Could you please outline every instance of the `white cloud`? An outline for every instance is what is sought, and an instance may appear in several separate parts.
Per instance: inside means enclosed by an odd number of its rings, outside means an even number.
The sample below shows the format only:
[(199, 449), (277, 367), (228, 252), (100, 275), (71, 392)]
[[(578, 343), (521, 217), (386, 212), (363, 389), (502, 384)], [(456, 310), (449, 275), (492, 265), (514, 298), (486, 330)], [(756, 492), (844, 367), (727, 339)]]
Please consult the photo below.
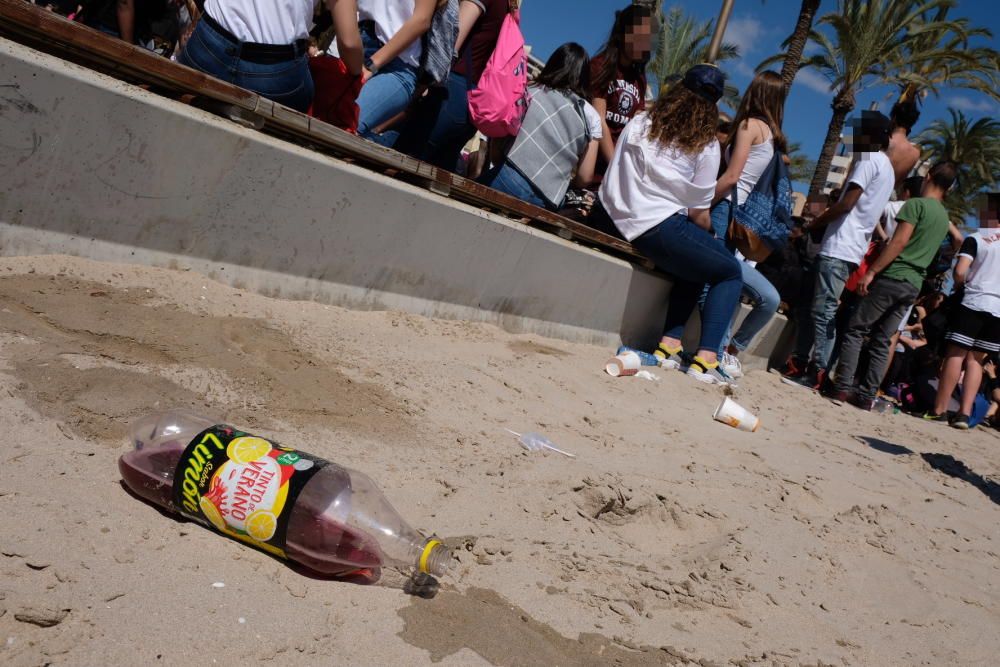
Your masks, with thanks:
[(821, 74), (810, 68), (798, 70), (794, 83), (800, 83), (808, 88), (825, 95), (831, 93), (832, 89), (829, 81)]
[(751, 17), (740, 17), (729, 20), (723, 41), (732, 43), (739, 47), (742, 56), (746, 56), (757, 49), (760, 44), (761, 38), (766, 31), (760, 21)]
[(946, 100), (948, 105), (957, 109), (970, 112), (976, 112), (987, 113), (995, 111), (997, 105), (989, 99), (972, 99), (962, 96), (956, 96)]

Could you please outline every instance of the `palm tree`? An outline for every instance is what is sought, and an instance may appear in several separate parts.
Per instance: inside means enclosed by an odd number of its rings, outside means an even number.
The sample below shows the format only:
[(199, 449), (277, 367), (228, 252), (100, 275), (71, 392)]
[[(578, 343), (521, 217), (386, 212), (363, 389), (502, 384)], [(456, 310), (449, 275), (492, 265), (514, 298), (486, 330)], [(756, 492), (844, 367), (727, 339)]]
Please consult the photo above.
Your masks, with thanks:
[[(801, 67), (814, 67), (824, 74), (836, 91), (831, 106), (833, 112), (821, 153), (810, 186), (810, 194), (818, 194), (825, 184), (832, 158), (848, 116), (855, 109), (857, 95), (866, 83), (883, 75), (884, 62), (893, 58), (924, 32), (942, 29), (943, 23), (919, 21), (938, 7), (951, 5), (953, 0), (838, 0), (838, 9), (821, 17), (817, 25), (830, 27), (834, 37), (815, 29), (810, 32), (810, 40), (819, 47), (819, 52), (801, 61)], [(779, 54), (761, 62), (760, 69), (784, 59), (786, 54)], [(932, 54), (914, 52), (913, 56), (918, 62)]]
[[(664, 13), (661, 0), (655, 9), (659, 14), (659, 29), (655, 50), (648, 69), (655, 75), (662, 89), (666, 88), (680, 80), (689, 68), (705, 61), (706, 55), (713, 31), (714, 20), (709, 20), (703, 23), (685, 14), (684, 9), (678, 6), (674, 6)], [(716, 64), (741, 57), (737, 45), (723, 42), (716, 60)], [(726, 105), (736, 110), (739, 102), (739, 92), (735, 87), (727, 85), (723, 100)]]
[(812, 29), (812, 25), (815, 14), (818, 10), (821, 0), (802, 0), (799, 16), (792, 34), (783, 45), (786, 49), (786, 53), (783, 64), (781, 74), (787, 92), (790, 88), (799, 69), (805, 47)]
[(790, 181), (804, 183), (809, 181), (813, 173), (815, 166), (815, 162), (808, 157), (801, 149), (801, 143), (790, 141), (788, 144), (788, 150), (787, 154), (790, 161), (788, 167)]
[(971, 28), (967, 18), (948, 19), (949, 6), (943, 6), (920, 18), (919, 23), (938, 27), (919, 34), (884, 62), (880, 78), (886, 82), (898, 86), (900, 90), (900, 101), (918, 99), (930, 93), (938, 96), (943, 83), (953, 88), (963, 88), (981, 92), (1000, 102), (1000, 52), (988, 47), (978, 46), (969, 47), (972, 38), (992, 39), (993, 33), (985, 28)]
[(963, 219), (974, 213), (975, 195), (985, 189), (995, 187), (1000, 180), (1000, 121), (985, 117), (972, 123), (961, 111), (949, 109), (950, 120), (938, 119), (913, 139), (921, 147), (924, 158), (932, 161), (951, 160), (959, 164), (959, 178), (957, 186), (946, 196), (945, 204), (953, 216)]

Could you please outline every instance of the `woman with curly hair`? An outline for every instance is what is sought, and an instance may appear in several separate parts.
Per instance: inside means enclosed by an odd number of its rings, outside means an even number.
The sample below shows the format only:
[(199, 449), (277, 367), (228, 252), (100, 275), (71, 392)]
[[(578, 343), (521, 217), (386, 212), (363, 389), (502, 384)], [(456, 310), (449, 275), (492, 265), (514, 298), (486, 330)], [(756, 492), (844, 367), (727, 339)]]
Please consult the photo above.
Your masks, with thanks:
[(716, 66), (699, 64), (688, 71), (681, 82), (670, 87), (649, 112), (637, 115), (623, 130), (599, 194), (601, 205), (597, 215), (606, 215), (621, 234), (663, 271), (674, 276), (662, 340), (655, 352), (664, 368), (681, 368), (683, 330), (706, 284), (708, 288), (702, 313), (699, 349), (691, 360), (686, 374), (709, 384), (731, 384), (731, 378), (720, 369), (717, 353), (739, 299), (743, 279), (737, 258), (715, 239), (709, 215), (720, 164), (720, 149), (716, 134), (718, 119), (717, 103), (723, 92), (724, 76)]

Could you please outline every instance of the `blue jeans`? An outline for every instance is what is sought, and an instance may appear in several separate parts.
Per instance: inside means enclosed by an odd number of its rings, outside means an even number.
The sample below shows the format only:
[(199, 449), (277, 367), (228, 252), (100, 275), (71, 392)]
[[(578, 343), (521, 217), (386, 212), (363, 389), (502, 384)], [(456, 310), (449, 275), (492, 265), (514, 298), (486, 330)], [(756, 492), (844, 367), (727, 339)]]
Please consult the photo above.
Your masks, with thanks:
[(771, 320), (779, 307), (781, 299), (777, 289), (755, 268), (746, 262), (740, 261), (740, 266), (742, 273), (742, 294), (748, 297), (752, 304), (752, 310), (743, 321), (736, 333), (730, 340), (730, 344), (739, 351), (743, 351), (747, 349), (755, 337)]
[(724, 243), (726, 242), (728, 227), (731, 219), (732, 203), (730, 199), (726, 199), (718, 202), (711, 210), (711, 223), (716, 236)]
[(718, 350), (737, 306), (742, 285), (740, 262), (707, 231), (697, 226), (684, 213), (677, 213), (633, 241), (633, 246), (654, 262), (657, 267), (675, 278), (669, 294), (668, 310), (664, 327), (664, 336), (681, 339), (686, 323), (697, 305), (705, 284), (709, 286), (702, 311), (699, 349), (714, 351)]
[(240, 43), (234, 42), (215, 30), (205, 21), (199, 21), (178, 60), (182, 64), (261, 95), (266, 98), (301, 112), (307, 111), (314, 95), (314, 85), (308, 66), (308, 57), (305, 53), (297, 59), (274, 63), (254, 63), (240, 58)]
[(494, 189), (517, 198), (530, 204), (544, 208), (552, 209), (543, 197), (526, 178), (505, 160), (499, 167), (495, 167), (489, 171), (480, 179), (482, 183)]
[[(391, 145), (391, 140), (381, 138), (373, 132), (375, 128), (407, 109), (416, 90), (417, 72), (416, 68), (396, 58), (382, 68), (365, 83), (357, 100), (360, 112), (357, 135), (379, 142), (384, 145)], [(361, 35), (366, 60), (383, 47), (383, 43), (376, 37), (368, 26), (362, 24)]]
[(461, 75), (451, 71), (445, 86), (435, 87), (415, 106), (411, 116), (394, 147), (400, 151), (449, 171), (455, 171), (464, 145), (475, 135), (476, 129), (471, 122), (468, 111), (468, 80)]
[(815, 290), (812, 308), (812, 318), (814, 330), (814, 346), (811, 360), (818, 369), (827, 369), (836, 339), (836, 317), (839, 301), (847, 281), (857, 265), (838, 259), (820, 255), (817, 259), (815, 273)]

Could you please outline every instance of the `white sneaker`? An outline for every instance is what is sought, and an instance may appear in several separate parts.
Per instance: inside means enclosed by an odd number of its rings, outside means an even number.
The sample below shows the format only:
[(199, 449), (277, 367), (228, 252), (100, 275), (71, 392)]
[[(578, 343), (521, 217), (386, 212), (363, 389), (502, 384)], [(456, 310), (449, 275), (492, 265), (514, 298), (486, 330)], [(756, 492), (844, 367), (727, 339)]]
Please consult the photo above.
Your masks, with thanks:
[(739, 378), (743, 377), (742, 365), (738, 358), (724, 351), (720, 364), (725, 373), (732, 378)]
[(737, 386), (732, 377), (727, 374), (720, 364), (717, 364), (713, 367), (709, 367), (697, 356), (692, 359), (692, 363), (686, 372), (686, 375), (704, 383), (731, 387), (735, 389)]

